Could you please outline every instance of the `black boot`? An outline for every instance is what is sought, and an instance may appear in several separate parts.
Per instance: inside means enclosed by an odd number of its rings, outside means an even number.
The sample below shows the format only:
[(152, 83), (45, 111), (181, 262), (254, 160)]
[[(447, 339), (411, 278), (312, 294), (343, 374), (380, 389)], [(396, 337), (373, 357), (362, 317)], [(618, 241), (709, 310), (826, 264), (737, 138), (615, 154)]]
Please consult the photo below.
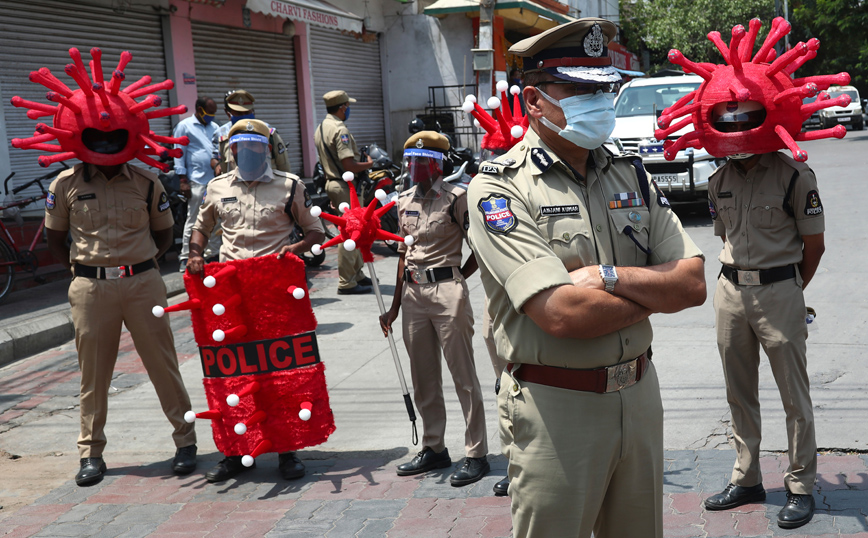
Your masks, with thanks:
[(80, 470), (75, 476), (75, 481), (78, 486), (86, 486), (100, 482), (107, 469), (106, 465), (101, 457), (93, 458), (80, 458)]
[(766, 494), (762, 484), (748, 487), (737, 486), (731, 483), (720, 493), (712, 496), (706, 499), (704, 503), (706, 509), (711, 510), (728, 510), (746, 504), (765, 501)]
[(305, 466), (299, 459), (294, 452), (279, 453), (279, 470), (283, 479), (290, 480), (301, 478), (305, 475)]
[(247, 470), (255, 468), (256, 465), (255, 460), (252, 466), (248, 468), (243, 465), (241, 456), (227, 456), (213, 468), (207, 472), (205, 476), (207, 481), (213, 483), (225, 481)]
[(812, 518), (815, 507), (815, 503), (812, 494), (794, 494), (787, 491), (787, 502), (783, 509), (778, 513), (778, 526), (787, 529), (791, 529), (800, 527), (808, 523)]
[(398, 476), (409, 476), (424, 473), (437, 468), (445, 468), (451, 466), (451, 460), (448, 453), (448, 449), (444, 449), (441, 453), (436, 453), (429, 447), (424, 447), (410, 462), (397, 466), (397, 472)]
[(493, 487), (493, 489), (495, 496), (504, 496), (508, 495), (509, 479), (508, 477), (504, 477), (504, 478), (496, 483)]
[(476, 482), (485, 476), (490, 470), (490, 466), (485, 456), (478, 458), (473, 458), (469, 457), (465, 458), (464, 464), (450, 476), (450, 482), (452, 486), (457, 487), (464, 486)]
[(196, 444), (178, 448), (174, 457), (172, 467), (174, 473), (180, 475), (185, 475), (190, 473), (196, 469), (196, 461), (197, 447)]

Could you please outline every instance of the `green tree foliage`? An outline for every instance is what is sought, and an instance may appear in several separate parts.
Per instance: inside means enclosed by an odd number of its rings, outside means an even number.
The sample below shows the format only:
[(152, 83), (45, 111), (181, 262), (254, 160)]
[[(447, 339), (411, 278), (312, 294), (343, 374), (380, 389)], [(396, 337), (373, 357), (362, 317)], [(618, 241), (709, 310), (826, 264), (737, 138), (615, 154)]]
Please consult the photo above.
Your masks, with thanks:
[(860, 94), (863, 98), (868, 97), (868, 2), (861, 0), (798, 0), (791, 4), (792, 13), (791, 18), (794, 27), (792, 41), (806, 41), (813, 37), (820, 39), (820, 48), (816, 58), (808, 62), (797, 72), (797, 76), (805, 76), (823, 74), (832, 74), (845, 71), (851, 75), (851, 83), (859, 89)]
[(625, 36), (633, 50), (644, 49), (649, 52), (652, 64), (656, 64), (660, 67), (672, 67), (666, 56), (670, 49), (678, 49), (690, 60), (698, 62), (724, 63), (720, 53), (706, 37), (709, 32), (715, 30), (721, 33), (724, 42), (730, 43), (732, 26), (742, 24), (746, 29), (751, 18), (759, 17), (763, 22), (763, 27), (759, 35), (757, 48), (767, 34), (774, 16), (774, 0), (638, 0), (634, 2), (621, 0), (622, 23)]

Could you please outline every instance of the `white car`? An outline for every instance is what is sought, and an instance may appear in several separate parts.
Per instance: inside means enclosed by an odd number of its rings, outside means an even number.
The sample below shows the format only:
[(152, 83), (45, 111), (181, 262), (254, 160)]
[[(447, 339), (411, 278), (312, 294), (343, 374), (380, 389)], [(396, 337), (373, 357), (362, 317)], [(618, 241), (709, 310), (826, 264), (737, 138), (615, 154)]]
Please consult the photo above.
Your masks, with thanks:
[[(625, 151), (640, 154), (646, 169), (653, 179), (671, 201), (699, 201), (707, 198), (708, 180), (712, 172), (725, 161), (711, 156), (704, 150), (685, 149), (679, 152), (674, 160), (668, 162), (663, 155), (663, 142), (658, 142), (654, 137), (654, 132), (657, 127), (656, 121), (665, 109), (701, 85), (703, 78), (693, 75), (634, 79), (623, 86), (615, 101), (616, 126), (611, 138), (617, 140)], [(693, 126), (689, 125), (673, 134), (668, 138), (673, 140), (693, 130)]]
[(854, 130), (862, 130), (864, 126), (860, 96), (857, 89), (852, 86), (831, 86), (827, 92), (831, 98), (835, 98), (845, 94), (851, 96), (851, 101), (849, 105), (845, 107), (837, 106), (830, 107), (819, 111), (819, 117), (822, 128), (831, 128), (838, 124), (848, 125), (852, 125)]

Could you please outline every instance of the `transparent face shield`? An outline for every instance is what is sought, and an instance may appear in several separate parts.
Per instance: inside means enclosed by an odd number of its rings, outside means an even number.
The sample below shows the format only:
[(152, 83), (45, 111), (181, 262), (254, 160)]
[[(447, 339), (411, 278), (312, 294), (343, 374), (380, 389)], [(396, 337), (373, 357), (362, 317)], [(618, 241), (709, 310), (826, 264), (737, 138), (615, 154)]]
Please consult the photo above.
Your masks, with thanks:
[(432, 150), (417, 148), (409, 148), (404, 151), (403, 157), (402, 176), (405, 178), (403, 188), (405, 190), (419, 184), (425, 191), (429, 188), (437, 178), (441, 177), (443, 173), (443, 153)]
[(268, 161), (268, 139), (264, 136), (252, 133), (235, 134), (230, 139), (230, 148), (240, 176), (245, 181), (271, 182), (272, 178)]

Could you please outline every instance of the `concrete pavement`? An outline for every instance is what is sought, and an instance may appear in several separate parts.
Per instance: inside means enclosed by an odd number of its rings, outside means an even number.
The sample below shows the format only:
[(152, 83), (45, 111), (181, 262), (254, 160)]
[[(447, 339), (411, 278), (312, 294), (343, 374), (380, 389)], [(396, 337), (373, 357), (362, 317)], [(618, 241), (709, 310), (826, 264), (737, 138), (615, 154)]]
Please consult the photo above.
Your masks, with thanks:
[[(310, 473), (301, 481), (285, 482), (276, 474), (276, 456), (263, 455), (256, 469), (222, 485), (206, 484), (203, 473), (219, 459), (206, 422), (198, 423), (200, 466), (190, 477), (174, 477), (168, 467), (174, 453), (170, 430), (129, 338), (125, 333), (112, 386), (105, 457), (110, 471), (101, 485), (78, 489), (71, 480), (79, 464), (75, 444), (78, 432), (78, 368), (71, 341), (0, 368), (0, 536), (124, 536), (158, 534), (205, 536), (510, 536), (509, 500), (491, 497), (491, 485), (502, 477), (506, 463), (499, 453), (492, 388), (494, 377), (479, 333), (473, 339), (487, 410), (489, 447), (494, 469), (482, 482), (463, 489), (448, 485), (448, 470), (410, 478), (395, 477), (394, 466), (416, 453), (388, 346), (376, 327), (377, 306), (373, 296), (337, 296), (334, 252), (330, 252), (323, 267), (310, 272), (312, 301), (319, 324), (317, 332), (337, 428), (327, 443), (300, 451)], [(703, 511), (701, 500), (726, 485), (735, 454), (729, 446), (728, 412), (714, 336), (711, 296), (719, 267), (716, 258), (721, 242), (712, 236), (708, 217), (683, 213), (684, 224), (705, 253), (709, 298), (704, 306), (678, 314), (654, 317), (655, 357), (664, 400), (666, 462), (664, 514), (665, 536), (868, 536), (868, 460), (868, 432), (864, 428), (866, 357), (864, 274), (868, 254), (853, 246), (866, 244), (868, 232), (860, 226), (862, 210), (851, 186), (868, 164), (868, 134), (850, 132), (844, 141), (804, 143), (818, 172), (827, 218), (827, 252), (818, 275), (807, 292), (808, 303), (818, 309), (820, 329), (809, 338), (809, 363), (820, 447), (820, 473), (815, 497), (819, 511), (810, 525), (791, 532), (777, 528), (774, 517), (784, 502), (782, 475), (786, 466), (783, 412), (766, 360), (761, 365), (761, 396), (765, 428), (763, 470), (769, 501), (720, 514)], [(171, 314), (182, 372), (196, 410), (206, 409), (201, 370), (187, 314)], [(447, 445), (457, 464), (463, 454), (463, 424), (451, 381), (444, 381), (448, 412)], [(396, 258), (378, 256), (375, 265), (385, 294), (393, 292)], [(477, 275), (469, 280), (474, 311), (478, 320), (484, 296)], [(66, 312), (64, 289), (48, 308)], [(409, 367), (402, 343), (397, 343), (409, 380)]]

